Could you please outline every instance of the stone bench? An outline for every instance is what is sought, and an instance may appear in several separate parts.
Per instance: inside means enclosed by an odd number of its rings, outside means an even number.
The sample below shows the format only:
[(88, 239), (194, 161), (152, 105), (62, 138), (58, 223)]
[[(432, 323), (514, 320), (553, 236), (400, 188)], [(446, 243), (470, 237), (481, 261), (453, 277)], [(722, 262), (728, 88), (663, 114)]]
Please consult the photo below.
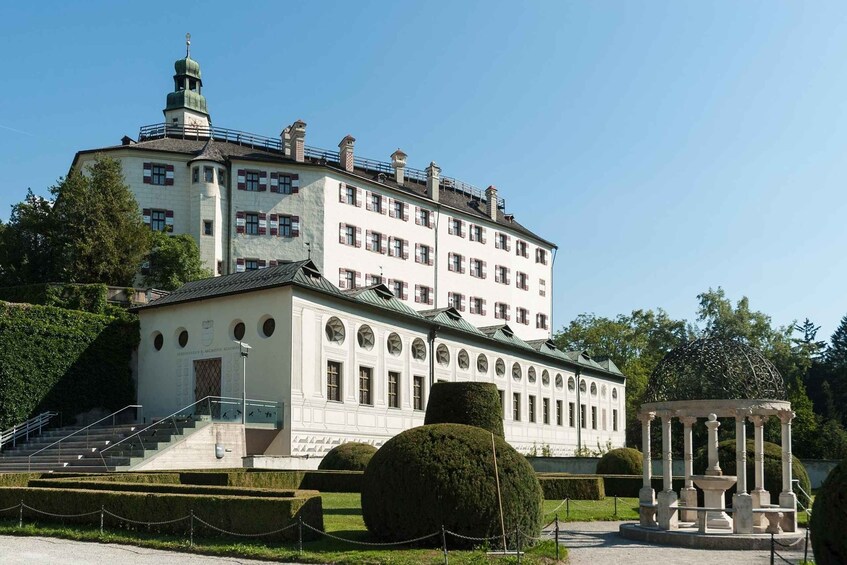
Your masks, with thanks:
[(753, 514), (764, 514), (768, 522), (768, 526), (766, 528), (766, 533), (780, 534), (784, 532), (781, 526), (781, 522), (786, 515), (794, 512), (795, 511), (789, 508), (784, 508), (772, 504), (759, 508), (753, 508)]
[(679, 510), (685, 510), (695, 512), (697, 515), (697, 525), (699, 533), (707, 533), (707, 518), (708, 512), (720, 512), (732, 514), (735, 510), (731, 508), (709, 507), (702, 507), (680, 506)]

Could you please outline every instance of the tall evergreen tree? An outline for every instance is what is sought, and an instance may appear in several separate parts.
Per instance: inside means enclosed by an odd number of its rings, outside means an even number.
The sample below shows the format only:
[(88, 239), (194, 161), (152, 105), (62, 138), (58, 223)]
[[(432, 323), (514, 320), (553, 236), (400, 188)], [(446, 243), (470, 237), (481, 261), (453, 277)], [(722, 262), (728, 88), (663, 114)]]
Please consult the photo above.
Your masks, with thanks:
[(847, 314), (841, 320), (839, 325), (831, 337), (830, 344), (825, 355), (825, 359), (831, 370), (840, 371), (847, 371)]

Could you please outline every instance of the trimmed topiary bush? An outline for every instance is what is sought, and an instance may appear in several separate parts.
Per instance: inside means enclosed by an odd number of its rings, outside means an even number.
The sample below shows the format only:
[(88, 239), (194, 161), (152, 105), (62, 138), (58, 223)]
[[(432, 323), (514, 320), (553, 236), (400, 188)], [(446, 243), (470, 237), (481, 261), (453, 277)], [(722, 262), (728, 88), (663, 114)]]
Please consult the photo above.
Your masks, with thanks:
[(479, 427), (489, 431), (500, 437), (504, 437), (502, 411), (498, 389), (494, 383), (470, 382), (456, 382), (452, 383), (434, 383), (430, 393), (425, 418), (425, 425), (447, 423), (453, 423), (469, 425)]
[[(402, 541), (440, 532), (442, 525), (448, 530), (466, 536), (479, 537), (500, 536), (501, 525), (494, 468), (491, 433), (478, 427), (456, 424), (434, 424), (407, 430), (392, 438), (377, 451), (364, 473), (361, 501), (363, 518), (368, 529), (375, 538), (386, 541)], [(537, 536), (540, 530), (542, 514), (542, 491), (535, 473), (527, 460), (501, 438), (494, 435), (505, 528), (509, 539), (517, 528), (528, 535)], [(477, 542), (448, 535), (448, 546), (453, 547), (473, 547)], [(440, 546), (441, 536), (422, 540), (421, 544)]]
[[(764, 488), (770, 492), (771, 498), (771, 503), (777, 504), (782, 490), (782, 455), (780, 446), (769, 442), (764, 442)], [(736, 444), (735, 439), (720, 441), (718, 454), (720, 466), (725, 475), (736, 475)], [(810, 480), (805, 468), (797, 457), (792, 455), (792, 470), (794, 479), (799, 479), (800, 485), (806, 493), (811, 493)], [(748, 493), (755, 488), (754, 461), (754, 440), (748, 440), (746, 448), (747, 452), (747, 487)], [(707, 466), (708, 459), (707, 450), (704, 446), (696, 453), (693, 463), (694, 474), (703, 474)], [(797, 491), (796, 495), (799, 503), (806, 507), (810, 504), (810, 500), (801, 492)], [(731, 504), (732, 495), (737, 489), (733, 487), (726, 492), (727, 504)]]
[(816, 496), (811, 517), (810, 530), (815, 561), (819, 565), (837, 565), (847, 563), (847, 525), (847, 460), (844, 460), (830, 472)]
[(597, 467), (597, 474), (620, 475), (641, 475), (643, 470), (643, 454), (639, 450), (631, 448), (618, 448), (607, 452), (599, 461)]
[(378, 451), (374, 446), (368, 444), (356, 442), (349, 442), (337, 446), (327, 453), (319, 465), (318, 470), (360, 471), (364, 471), (373, 455)]
[(597, 476), (565, 475), (559, 474), (539, 474), (538, 477), (545, 500), (562, 500), (566, 498), (574, 500), (600, 500), (605, 499), (604, 478)]

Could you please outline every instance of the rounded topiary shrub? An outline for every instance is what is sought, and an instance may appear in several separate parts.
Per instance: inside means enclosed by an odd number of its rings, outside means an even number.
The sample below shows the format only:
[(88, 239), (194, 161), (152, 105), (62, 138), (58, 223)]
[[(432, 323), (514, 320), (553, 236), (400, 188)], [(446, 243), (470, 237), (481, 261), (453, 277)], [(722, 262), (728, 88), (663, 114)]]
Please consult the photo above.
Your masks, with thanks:
[(639, 450), (631, 448), (618, 448), (610, 451), (602, 456), (597, 466), (597, 474), (614, 475), (641, 475), (643, 468), (643, 454)]
[(495, 384), (478, 382), (455, 382), (453, 383), (435, 383), (432, 387), (429, 397), (425, 418), (425, 425), (447, 423), (456, 423), (480, 427), (504, 438), (504, 432), (501, 403), (498, 390)]
[(847, 563), (847, 517), (847, 460), (843, 460), (835, 469), (830, 472), (816, 496), (811, 517), (810, 527), (815, 563), (819, 565), (833, 565)]
[[(500, 536), (501, 526), (492, 449), (492, 434), (481, 428), (458, 424), (434, 424), (404, 431), (384, 444), (373, 457), (364, 474), (361, 499), (363, 517), (368, 530), (375, 538), (386, 541), (410, 540), (441, 531), (442, 524), (448, 531), (471, 537)], [(543, 496), (536, 474), (526, 459), (500, 437), (493, 436), (497, 454), (497, 464), (505, 527), (510, 544), (516, 528), (529, 535), (537, 536), (541, 525)], [(470, 547), (479, 543), (447, 534), (449, 547)], [(426, 539), (421, 544), (441, 546), (441, 535)]]
[(355, 442), (349, 442), (337, 446), (327, 453), (319, 465), (318, 470), (335, 470), (358, 471), (364, 471), (373, 455), (378, 451), (374, 446), (368, 444)]
[[(769, 442), (764, 442), (764, 488), (770, 492), (772, 504), (777, 504), (779, 500), (779, 495), (782, 491), (782, 454), (780, 446)], [(718, 456), (721, 469), (725, 475), (736, 475), (736, 443), (733, 438), (719, 442)], [(800, 485), (806, 493), (811, 493), (810, 479), (804, 467), (797, 457), (792, 455), (792, 471), (794, 479), (799, 479)], [(752, 491), (755, 487), (754, 462), (754, 440), (747, 440), (747, 492)], [(703, 474), (707, 466), (708, 460), (707, 447), (699, 449), (693, 461), (693, 469), (695, 474)], [(796, 491), (798, 502), (807, 508), (810, 501), (802, 492)], [(727, 504), (731, 504), (731, 496), (737, 491), (734, 487), (726, 492)]]

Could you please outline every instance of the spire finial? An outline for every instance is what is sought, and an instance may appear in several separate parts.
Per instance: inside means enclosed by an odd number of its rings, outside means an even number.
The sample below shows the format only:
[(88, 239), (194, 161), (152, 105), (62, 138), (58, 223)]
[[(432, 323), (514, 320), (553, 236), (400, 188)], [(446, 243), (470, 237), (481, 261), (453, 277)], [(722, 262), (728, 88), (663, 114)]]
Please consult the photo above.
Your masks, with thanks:
[(190, 53), (191, 35), (190, 33), (186, 33), (186, 58), (190, 58)]

